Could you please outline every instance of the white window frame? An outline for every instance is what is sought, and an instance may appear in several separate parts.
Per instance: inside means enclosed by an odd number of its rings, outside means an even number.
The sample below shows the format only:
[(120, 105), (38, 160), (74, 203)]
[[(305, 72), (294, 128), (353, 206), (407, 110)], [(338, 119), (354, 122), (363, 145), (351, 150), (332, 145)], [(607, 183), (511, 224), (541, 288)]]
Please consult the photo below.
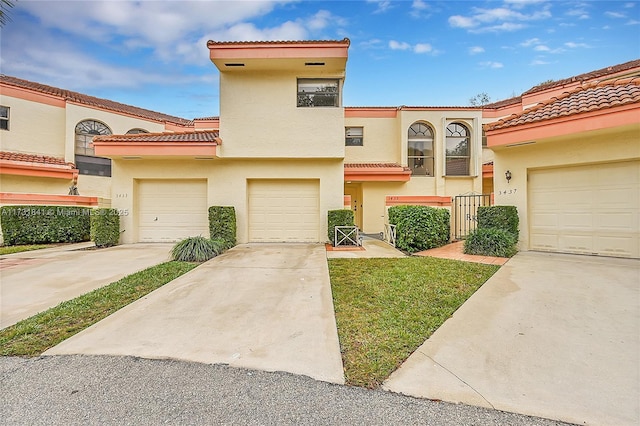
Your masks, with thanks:
[(345, 129), (345, 146), (363, 146), (364, 140), (364, 126), (346, 126)]
[[(296, 87), (297, 89), (297, 107), (304, 108), (340, 107), (341, 103), (341, 81), (337, 78), (298, 78)], [(333, 102), (326, 101), (333, 98)]]

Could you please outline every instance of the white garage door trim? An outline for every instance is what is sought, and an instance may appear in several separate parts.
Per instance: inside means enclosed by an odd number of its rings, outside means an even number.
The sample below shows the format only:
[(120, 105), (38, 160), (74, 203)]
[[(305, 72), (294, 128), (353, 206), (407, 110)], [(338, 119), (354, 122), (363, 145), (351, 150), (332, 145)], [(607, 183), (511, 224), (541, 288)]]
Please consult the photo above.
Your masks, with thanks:
[(209, 236), (208, 228), (207, 179), (184, 179), (166, 180), (145, 179), (137, 181), (137, 198), (136, 202), (138, 207), (138, 242), (174, 242), (192, 236)]
[(248, 205), (248, 229), (250, 242), (319, 242), (319, 179), (252, 179), (247, 181)]
[(528, 184), (529, 228), (530, 249), (556, 252), (640, 258), (640, 160), (614, 163), (606, 163), (530, 171)]

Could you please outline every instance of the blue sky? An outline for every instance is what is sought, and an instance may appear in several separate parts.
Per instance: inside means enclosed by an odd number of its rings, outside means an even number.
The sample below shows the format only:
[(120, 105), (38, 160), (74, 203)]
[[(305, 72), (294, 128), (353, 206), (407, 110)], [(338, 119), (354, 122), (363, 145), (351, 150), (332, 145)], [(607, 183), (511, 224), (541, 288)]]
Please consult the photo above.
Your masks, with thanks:
[(208, 57), (207, 41), (341, 39), (347, 36), (351, 41), (344, 94), (345, 106), (466, 106), (474, 95), (485, 91), (493, 102), (517, 95), (548, 79), (560, 79), (640, 58), (640, 1), (559, 1), (537, 0), (459, 1), (398, 0), (394, 1), (126, 1), (44, 1), (14, 0), (15, 7), (9, 11), (10, 19), (0, 33), (0, 71), (5, 74), (190, 119), (218, 115), (218, 72)]

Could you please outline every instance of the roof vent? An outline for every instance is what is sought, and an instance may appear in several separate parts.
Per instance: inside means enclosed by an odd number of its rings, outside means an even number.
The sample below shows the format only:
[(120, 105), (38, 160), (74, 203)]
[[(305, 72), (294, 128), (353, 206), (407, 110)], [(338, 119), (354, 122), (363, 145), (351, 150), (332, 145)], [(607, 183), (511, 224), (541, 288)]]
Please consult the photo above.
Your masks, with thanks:
[(243, 63), (225, 63), (225, 66), (228, 67), (243, 67), (246, 65)]
[(305, 66), (323, 66), (326, 64), (323, 62), (305, 62)]

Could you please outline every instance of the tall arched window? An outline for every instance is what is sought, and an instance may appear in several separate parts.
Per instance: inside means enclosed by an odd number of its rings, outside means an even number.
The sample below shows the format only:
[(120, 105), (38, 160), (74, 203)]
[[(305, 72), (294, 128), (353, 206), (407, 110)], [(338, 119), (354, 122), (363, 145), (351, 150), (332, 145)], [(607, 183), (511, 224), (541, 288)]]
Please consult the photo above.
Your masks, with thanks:
[(409, 127), (408, 134), (408, 166), (412, 171), (412, 175), (421, 176), (434, 176), (434, 170), (433, 132), (430, 126), (421, 122), (416, 122)]
[(126, 134), (142, 134), (149, 133), (147, 130), (139, 128), (133, 128), (126, 132)]
[(80, 174), (100, 176), (111, 176), (111, 160), (107, 158), (95, 157), (95, 153), (94, 148), (89, 145), (95, 135), (108, 135), (112, 134), (110, 128), (103, 123), (93, 120), (85, 120), (76, 124), (75, 133), (75, 162)]
[(468, 176), (470, 173), (470, 133), (468, 129), (465, 125), (458, 123), (450, 123), (446, 129), (446, 170), (445, 174), (448, 176)]

